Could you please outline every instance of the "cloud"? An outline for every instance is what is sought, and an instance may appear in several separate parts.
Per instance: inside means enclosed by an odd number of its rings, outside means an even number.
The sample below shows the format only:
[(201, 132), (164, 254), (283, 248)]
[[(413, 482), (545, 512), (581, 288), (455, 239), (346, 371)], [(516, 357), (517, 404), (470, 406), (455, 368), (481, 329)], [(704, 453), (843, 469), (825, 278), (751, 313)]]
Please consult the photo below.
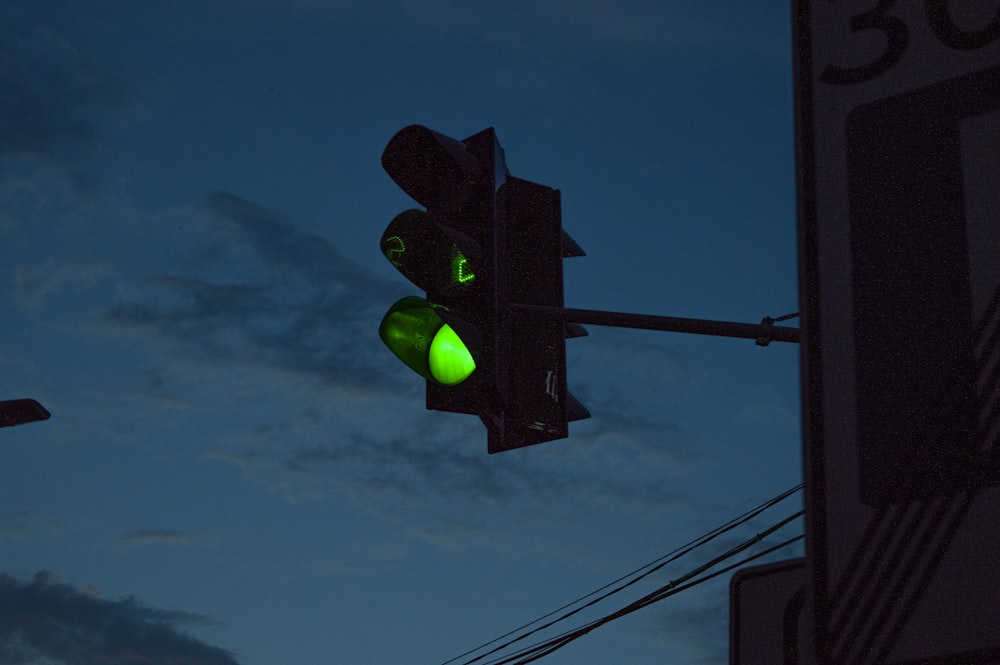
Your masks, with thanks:
[(291, 268), (323, 282), (325, 288), (333, 288), (339, 296), (349, 292), (353, 298), (369, 295), (386, 284), (371, 273), (346, 257), (331, 243), (321, 236), (301, 232), (279, 213), (259, 204), (226, 192), (216, 191), (205, 196), (204, 208), (213, 222), (212, 227), (218, 241), (225, 247), (235, 243), (248, 247), (264, 266)]
[(119, 542), (125, 545), (181, 544), (182, 545), (188, 545), (197, 542), (197, 537), (193, 534), (182, 531), (162, 529), (131, 531), (124, 534), (121, 538)]
[(50, 263), (36, 266), (18, 266), (15, 275), (15, 297), (22, 303), (28, 306), (38, 306), (45, 296), (70, 286), (91, 286), (100, 279), (109, 275), (113, 271), (109, 265), (102, 263), (80, 264), (63, 264), (55, 265)]
[(275, 211), (231, 194), (219, 192), (208, 195), (200, 213), (208, 229), (192, 275), (154, 275), (134, 284), (121, 285), (117, 302), (106, 314), (105, 321), (121, 331), (130, 330), (174, 344), (201, 363), (244, 363), (312, 377), (328, 383), (364, 389), (385, 378), (374, 358), (378, 339), (370, 334), (387, 304), (399, 295), (400, 286), (384, 280), (347, 258), (328, 239), (302, 232)]
[(182, 630), (182, 626), (211, 624), (206, 617), (186, 612), (147, 608), (132, 597), (114, 602), (60, 582), (48, 571), (40, 571), (26, 584), (6, 574), (0, 574), (0, 662), (15, 665), (43, 662), (58, 665), (104, 665), (108, 663), (171, 663), (177, 665), (232, 665), (238, 662), (231, 653), (199, 641)]
[(139, 97), (132, 85), (54, 32), (31, 24), (20, 16), (16, 9), (0, 10), (0, 90), (5, 91), (0, 98), (0, 156), (28, 157), (48, 165), (67, 165), (90, 155), (104, 139), (99, 128), (101, 115), (109, 111), (120, 111), (134, 105)]
[[(635, 521), (620, 521), (621, 514), (657, 523), (666, 515), (694, 510), (714, 516), (717, 507), (703, 505), (673, 487), (670, 479), (680, 471), (670, 455), (657, 459), (641, 441), (629, 441), (627, 428), (615, 440), (595, 441), (582, 432), (566, 440), (491, 456), (486, 454), (486, 435), (479, 420), (468, 416), (420, 411), (420, 396), (414, 396), (409, 415), (370, 419), (354, 430), (335, 419), (300, 428), (278, 422), (274, 427), (248, 432), (237, 445), (213, 451), (211, 457), (239, 466), (250, 481), (281, 493), (292, 500), (347, 500), (368, 513), (400, 528), (400, 532), (446, 549), (482, 548), (521, 555), (539, 551), (561, 560), (605, 565), (613, 555), (611, 549), (634, 538)], [(678, 444), (662, 438), (653, 447), (669, 448)], [(596, 523), (604, 525), (599, 533), (585, 528)]]

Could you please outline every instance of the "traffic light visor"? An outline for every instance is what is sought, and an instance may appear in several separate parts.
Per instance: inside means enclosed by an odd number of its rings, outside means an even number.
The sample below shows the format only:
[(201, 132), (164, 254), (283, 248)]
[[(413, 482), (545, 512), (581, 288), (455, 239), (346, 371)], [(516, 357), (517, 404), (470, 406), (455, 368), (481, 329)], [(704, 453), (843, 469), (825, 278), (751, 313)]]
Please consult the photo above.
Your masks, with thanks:
[(411, 296), (399, 301), (392, 306), (384, 317), (379, 330), (380, 337), (393, 353), (408, 366), (426, 379), (445, 385), (457, 385), (469, 377), (477, 366), (469, 349), (453, 328), (444, 322), (429, 302), (422, 298)]
[(386, 147), (382, 156), (383, 167), (393, 180), (415, 200), (428, 209), (453, 213), (462, 210), (468, 203), (476, 188), (483, 171), (482, 166), (465, 143), (418, 125), (411, 125), (397, 132)]

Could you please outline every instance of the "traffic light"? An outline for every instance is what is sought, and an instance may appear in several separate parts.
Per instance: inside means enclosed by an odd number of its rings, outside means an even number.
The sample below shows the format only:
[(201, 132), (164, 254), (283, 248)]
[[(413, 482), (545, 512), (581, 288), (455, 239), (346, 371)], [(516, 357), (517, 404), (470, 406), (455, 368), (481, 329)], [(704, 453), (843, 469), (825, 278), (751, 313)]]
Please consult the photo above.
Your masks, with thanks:
[(382, 165), (393, 180), (425, 209), (406, 210), (390, 222), (381, 239), (382, 253), (407, 279), (425, 291), (426, 297), (409, 296), (391, 306), (379, 329), (381, 339), (408, 366), (425, 379), (427, 409), (478, 415), (487, 427), (489, 453), (568, 437), (568, 421), (589, 417), (587, 410), (566, 390), (565, 338), (586, 334), (581, 326), (510, 310), (512, 304), (563, 306), (562, 258), (584, 253), (561, 228), (559, 191), (509, 175), (503, 153), (492, 127), (460, 141), (415, 124), (393, 135), (382, 156)]
[(45, 420), (51, 416), (47, 409), (34, 399), (28, 398), (0, 401), (0, 427), (12, 426)]

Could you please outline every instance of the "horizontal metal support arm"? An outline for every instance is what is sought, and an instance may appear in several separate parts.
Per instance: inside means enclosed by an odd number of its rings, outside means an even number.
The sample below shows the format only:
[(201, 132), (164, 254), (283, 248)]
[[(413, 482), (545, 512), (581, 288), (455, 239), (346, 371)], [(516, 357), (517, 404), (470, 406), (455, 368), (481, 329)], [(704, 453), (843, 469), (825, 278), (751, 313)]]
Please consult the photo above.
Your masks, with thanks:
[(634, 328), (719, 336), (756, 339), (759, 346), (765, 346), (771, 341), (799, 343), (799, 329), (772, 325), (774, 320), (767, 316), (760, 324), (753, 324), (637, 314), (522, 304), (511, 304), (509, 309), (513, 312), (559, 319), (567, 322), (605, 326)]

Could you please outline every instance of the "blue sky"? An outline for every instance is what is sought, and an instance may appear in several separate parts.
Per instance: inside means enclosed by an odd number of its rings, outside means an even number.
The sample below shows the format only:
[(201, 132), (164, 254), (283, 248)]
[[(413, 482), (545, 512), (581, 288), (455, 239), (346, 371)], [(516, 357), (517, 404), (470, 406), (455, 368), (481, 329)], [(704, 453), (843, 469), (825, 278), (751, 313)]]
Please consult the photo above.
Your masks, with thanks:
[[(423, 385), (378, 342), (377, 324), (390, 303), (414, 291), (378, 253), (384, 225), (412, 203), (381, 169), (380, 152), (396, 130), (417, 122), (458, 138), (495, 126), (512, 174), (562, 190), (563, 226), (588, 253), (565, 265), (567, 306), (750, 322), (797, 311), (790, 17), (784, 1), (397, 2), (265, 0), (158, 3), (37, 1), (5, 3), (0, 14), (0, 290), (6, 322), (0, 329), (0, 398), (35, 397), (53, 413), (50, 421), (0, 430), (0, 652), (6, 662), (91, 663), (128, 653), (185, 663), (440, 663), (596, 589), (800, 482), (798, 346), (590, 326), (590, 337), (568, 341), (569, 385), (594, 416), (572, 425), (569, 439), (488, 457), (485, 432), (476, 418), (423, 410)], [(543, 660), (547, 663), (726, 663), (728, 577), (724, 576), (601, 628)], [(708, 552), (697, 551), (585, 616), (603, 616), (797, 509), (782, 504)]]

